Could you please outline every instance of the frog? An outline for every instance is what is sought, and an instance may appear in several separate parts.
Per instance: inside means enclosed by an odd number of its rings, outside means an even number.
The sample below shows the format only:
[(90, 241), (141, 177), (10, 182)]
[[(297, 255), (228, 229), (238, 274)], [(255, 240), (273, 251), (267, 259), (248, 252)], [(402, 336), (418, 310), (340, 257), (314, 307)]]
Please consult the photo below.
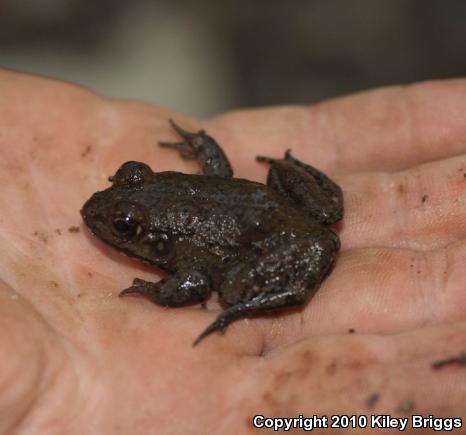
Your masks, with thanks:
[(219, 143), (204, 130), (194, 131), (186, 130), (170, 119), (169, 124), (181, 140), (159, 142), (160, 147), (176, 150), (182, 159), (197, 160), (202, 171), (198, 174), (187, 174), (173, 171), (155, 172), (145, 162), (127, 161), (109, 179), (111, 186), (95, 193), (86, 201), (81, 210), (82, 219), (92, 234), (121, 253), (157, 267), (168, 274), (155, 283), (135, 277), (132, 285), (120, 292), (119, 296), (140, 295), (161, 306), (174, 307), (206, 303), (212, 292), (216, 290), (222, 311), (193, 342), (194, 347), (213, 332), (224, 333), (227, 327), (236, 320), (305, 305), (313, 296), (334, 267), (340, 247), (340, 240), (334, 225), (342, 219), (344, 210), (342, 188), (328, 176), (314, 167), (297, 159), (287, 149), (281, 159), (257, 155), (256, 160), (269, 166), (266, 184), (235, 177), (229, 160)]

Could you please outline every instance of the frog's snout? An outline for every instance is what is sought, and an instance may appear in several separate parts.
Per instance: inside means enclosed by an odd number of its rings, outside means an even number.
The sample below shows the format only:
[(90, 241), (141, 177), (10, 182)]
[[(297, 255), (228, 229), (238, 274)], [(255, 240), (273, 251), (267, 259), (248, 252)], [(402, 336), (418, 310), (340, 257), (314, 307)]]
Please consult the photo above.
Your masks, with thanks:
[(87, 226), (93, 231), (100, 220), (101, 221), (104, 214), (105, 200), (103, 192), (96, 192), (87, 200), (80, 211), (82, 217)]

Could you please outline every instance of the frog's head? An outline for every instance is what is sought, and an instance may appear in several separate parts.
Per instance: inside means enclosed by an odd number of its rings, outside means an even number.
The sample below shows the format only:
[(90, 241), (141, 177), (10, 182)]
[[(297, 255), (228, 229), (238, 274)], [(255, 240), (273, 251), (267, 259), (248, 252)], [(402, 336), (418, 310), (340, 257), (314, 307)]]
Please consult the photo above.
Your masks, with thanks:
[(85, 223), (93, 234), (106, 243), (111, 245), (126, 254), (157, 265), (162, 268), (169, 260), (171, 249), (170, 239), (168, 235), (151, 228), (150, 213), (147, 206), (138, 200), (138, 190), (152, 173), (151, 169), (145, 164), (136, 162), (125, 162), (110, 180), (113, 184), (110, 188), (93, 194), (81, 209), (81, 214)]

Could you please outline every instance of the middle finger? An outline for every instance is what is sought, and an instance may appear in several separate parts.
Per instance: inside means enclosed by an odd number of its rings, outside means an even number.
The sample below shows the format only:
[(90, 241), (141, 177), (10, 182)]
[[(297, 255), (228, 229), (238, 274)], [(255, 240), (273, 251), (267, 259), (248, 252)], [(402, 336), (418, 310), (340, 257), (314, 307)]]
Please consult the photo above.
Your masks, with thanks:
[(466, 237), (466, 155), (455, 157), (425, 164), (395, 173), (368, 173), (351, 176), (342, 181), (345, 197), (345, 217), (342, 223), (341, 235), (344, 249), (379, 246), (408, 248), (416, 250), (429, 250), (444, 246)]

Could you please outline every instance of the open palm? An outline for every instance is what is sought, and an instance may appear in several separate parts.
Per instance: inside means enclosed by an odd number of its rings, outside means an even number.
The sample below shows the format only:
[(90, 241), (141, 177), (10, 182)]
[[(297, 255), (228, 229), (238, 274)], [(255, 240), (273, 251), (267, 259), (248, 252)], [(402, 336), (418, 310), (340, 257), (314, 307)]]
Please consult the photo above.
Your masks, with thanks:
[[(0, 73), (0, 202), (2, 212), (0, 216), (0, 433), (46, 434), (154, 434), (253, 433), (252, 419), (255, 414), (284, 417), (341, 414), (446, 415), (466, 418), (466, 371), (460, 361), (433, 370), (432, 363), (465, 352), (466, 324), (466, 82), (460, 80), (382, 89), (309, 107), (283, 107), (230, 113), (199, 123), (160, 107), (134, 102), (108, 100), (68, 84), (4, 71)], [(303, 308), (235, 322), (223, 336), (214, 333), (194, 349), (190, 343), (220, 312), (214, 301), (205, 310), (199, 306), (163, 309), (142, 298), (117, 298), (119, 291), (129, 285), (135, 276), (154, 281), (158, 271), (121, 256), (92, 237), (82, 225), (79, 210), (89, 195), (108, 186), (107, 178), (126, 160), (145, 161), (155, 171), (172, 170), (197, 172), (196, 164), (180, 160), (177, 153), (156, 147), (157, 140), (176, 139), (166, 121), (171, 116), (188, 129), (205, 128), (222, 145), (232, 161), (236, 176), (263, 182), (267, 168), (254, 162), (255, 155), (281, 156), (290, 147), (294, 155), (328, 173), (344, 188), (345, 216), (338, 229), (343, 245), (336, 267), (314, 298)]]

